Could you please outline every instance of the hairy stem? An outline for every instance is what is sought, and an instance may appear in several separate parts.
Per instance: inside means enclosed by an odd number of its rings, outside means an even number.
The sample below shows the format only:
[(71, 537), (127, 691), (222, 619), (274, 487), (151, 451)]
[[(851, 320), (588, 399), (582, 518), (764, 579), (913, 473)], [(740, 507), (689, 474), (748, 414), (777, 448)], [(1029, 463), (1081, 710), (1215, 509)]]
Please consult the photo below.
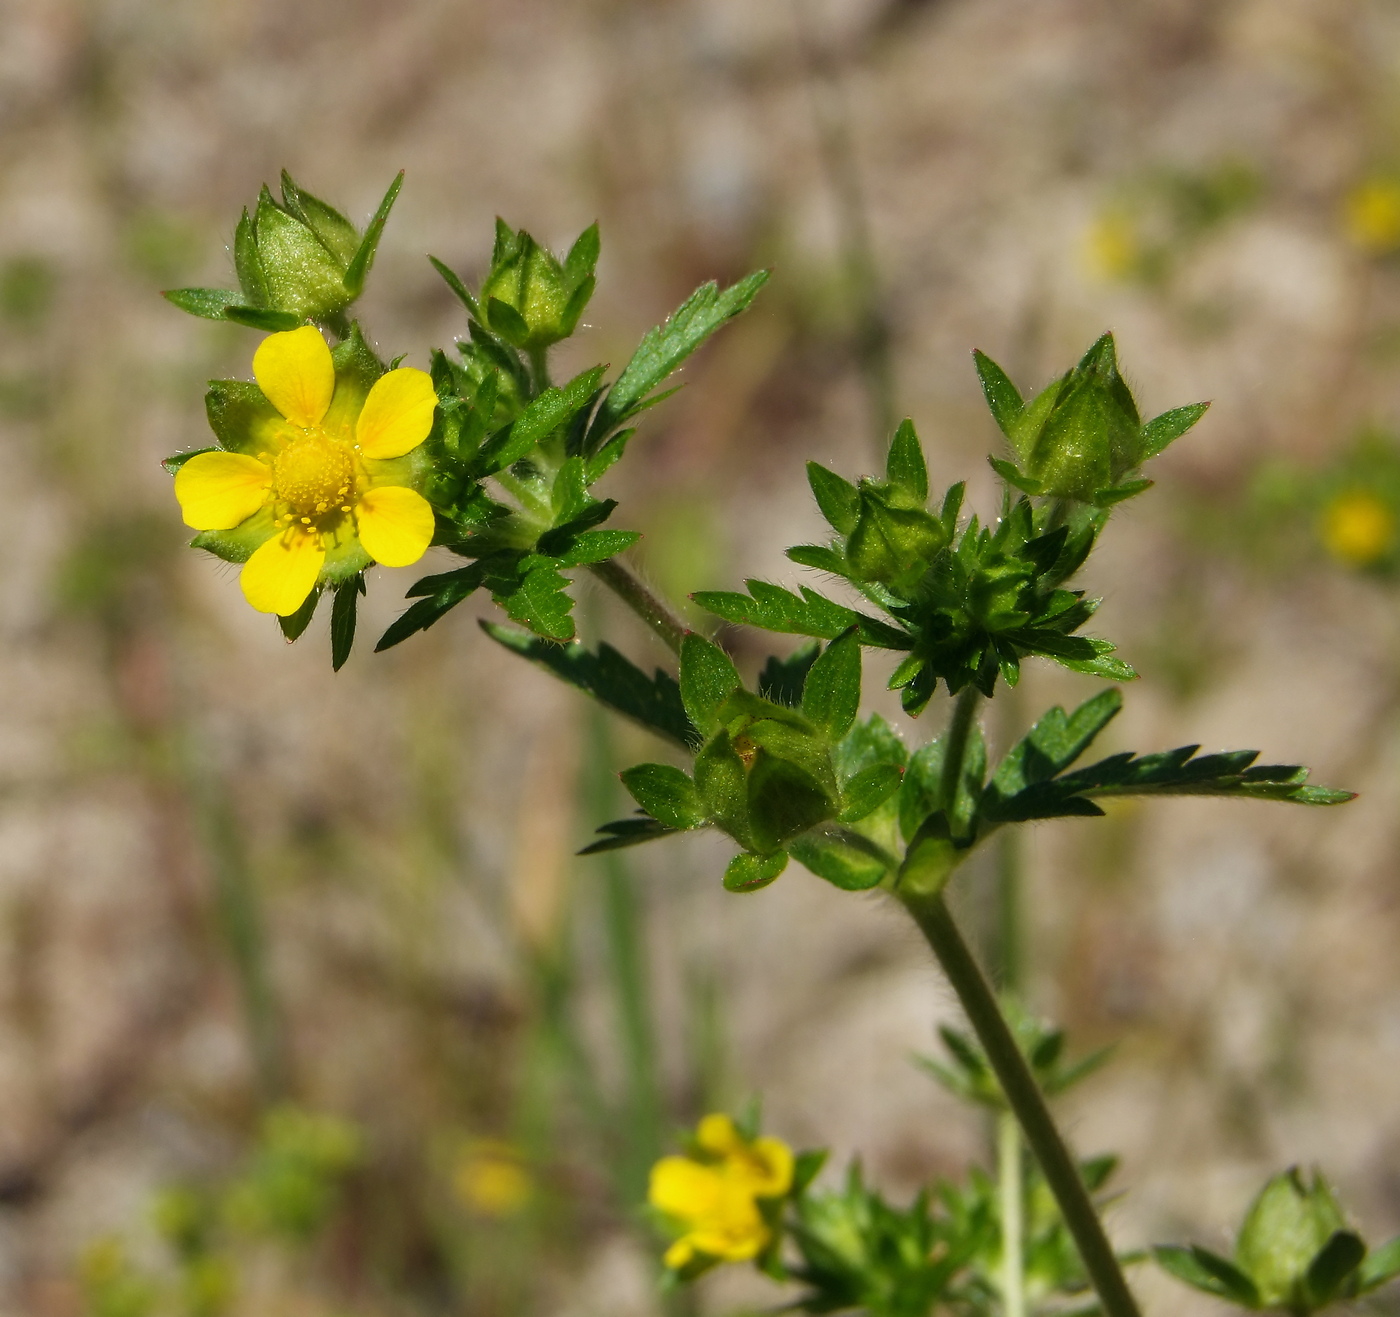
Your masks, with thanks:
[(1141, 1317), (1104, 1230), (1073, 1158), (1053, 1119), (1043, 1096), (986, 979), (961, 934), (941, 894), (911, 892), (900, 892), (902, 901), (919, 926), (954, 989), (996, 1075), (1030, 1149), (1040, 1165), (1103, 1306), (1106, 1317)]
[(1002, 1276), (1001, 1283), (1004, 1317), (1027, 1317), (1024, 1275), (1024, 1245), (1023, 1236), (1024, 1206), (1021, 1134), (1015, 1116), (1007, 1110), (999, 1114), (997, 1121), (997, 1155), (999, 1178), (999, 1195), (1002, 1236)]
[(548, 368), (548, 351), (545, 347), (529, 349), (528, 355), (532, 384), (536, 397), (552, 386)]
[(980, 693), (974, 685), (968, 685), (957, 695), (950, 722), (944, 737), (944, 747), (940, 781), (941, 806), (951, 817), (963, 768), (968, 740), (980, 700)]
[(610, 589), (650, 627), (674, 653), (679, 654), (683, 640), (691, 629), (673, 609), (638, 578), (627, 566), (614, 558), (593, 565), (588, 569)]

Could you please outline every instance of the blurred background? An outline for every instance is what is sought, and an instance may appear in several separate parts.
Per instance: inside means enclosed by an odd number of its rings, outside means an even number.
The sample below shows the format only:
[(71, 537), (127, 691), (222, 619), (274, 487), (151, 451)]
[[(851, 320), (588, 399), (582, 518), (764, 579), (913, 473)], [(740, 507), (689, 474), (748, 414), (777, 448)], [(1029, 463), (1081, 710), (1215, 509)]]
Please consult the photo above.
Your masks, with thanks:
[[(203, 380), (248, 375), (254, 333), (184, 318), (156, 294), (171, 285), (228, 285), (233, 222), (281, 167), (362, 223), (397, 170), (408, 173), (359, 313), (379, 351), (419, 366), (466, 325), (424, 253), (479, 278), (498, 213), (561, 251), (595, 217), (604, 231), (599, 291), (560, 367), (625, 361), (638, 337), (703, 280), (774, 268), (759, 304), (697, 357), (608, 485), (650, 578), (677, 597), (754, 576), (794, 583), (783, 547), (822, 536), (801, 463), (874, 470), (890, 417), (915, 418), (938, 484), (969, 476), (974, 507), (995, 511), (994, 434), (969, 358), (976, 345), (1038, 389), (1110, 327), (1145, 413), (1213, 397), (1209, 417), (1152, 469), (1158, 489), (1116, 513), (1088, 584), (1106, 598), (1098, 625), (1143, 675), (1104, 748), (1254, 747), (1364, 795), (1344, 811), (1177, 800), (1037, 828), (1025, 849), (1031, 1004), (1117, 1058), (1063, 1108), (1079, 1150), (1122, 1154), (1112, 1228), (1124, 1246), (1189, 1238), (1220, 1248), (1266, 1172), (1320, 1161), (1371, 1240), (1400, 1231), (1400, 844), (1394, 808), (1400, 780), (1400, 2), (1381, 0), (309, 0), (3, 0), (0, 49), (0, 1314), (138, 1317), (149, 1312), (357, 1317), (435, 1314), (657, 1314), (654, 1244), (638, 1211), (648, 1165), (698, 1113), (761, 1095), (769, 1132), (852, 1156), (896, 1199), (986, 1156), (987, 1129), (909, 1062), (957, 1012), (914, 933), (880, 900), (842, 894), (796, 868), (762, 894), (735, 898), (718, 885), (727, 848), (702, 837), (576, 862), (593, 826), (622, 812), (611, 769), (654, 750), (479, 634), (470, 605), (389, 655), (361, 650), (333, 677), (323, 619), (293, 648), (244, 602), (229, 568), (189, 552), (161, 457), (204, 442)], [(998, 746), (1050, 702), (1087, 699), (1095, 682), (1037, 667), (988, 726)], [(667, 656), (586, 584), (579, 614), (645, 664)], [(697, 1296), (704, 1314), (777, 1302), (781, 1291), (721, 1272)], [(369, 637), (396, 615), (413, 570), (377, 573), (361, 615)], [(1214, 1306), (1141, 1269), (1149, 1313), (1211, 1312)], [(958, 878), (963, 914), (984, 927), (995, 854)], [(921, 744), (946, 716), (941, 698), (905, 735)], [(759, 664), (755, 639), (732, 636), (742, 666)]]

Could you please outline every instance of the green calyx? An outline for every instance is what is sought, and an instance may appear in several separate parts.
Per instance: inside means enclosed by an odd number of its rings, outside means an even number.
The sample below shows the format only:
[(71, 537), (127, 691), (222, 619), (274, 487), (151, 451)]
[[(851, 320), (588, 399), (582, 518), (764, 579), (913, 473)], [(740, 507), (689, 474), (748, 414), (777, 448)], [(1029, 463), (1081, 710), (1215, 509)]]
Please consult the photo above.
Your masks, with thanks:
[(1298, 1315), (1310, 1314), (1371, 1292), (1400, 1274), (1400, 1240), (1395, 1240), (1372, 1252), (1348, 1224), (1325, 1177), (1316, 1168), (1308, 1175), (1295, 1166), (1269, 1180), (1249, 1208), (1236, 1241), (1232, 1260), (1198, 1246), (1162, 1246), (1152, 1250), (1160, 1266), (1194, 1287), (1249, 1309)]
[(527, 352), (538, 352), (570, 336), (593, 293), (600, 242), (597, 224), (585, 229), (562, 262), (524, 230), (515, 231), (498, 218), (491, 267), (483, 283), (477, 301), (484, 327), (514, 347)]
[(1169, 411), (1144, 424), (1131, 391), (1119, 371), (1113, 335), (1109, 332), (1097, 340), (1074, 367), (1027, 402), (1003, 370), (981, 351), (973, 354), (989, 408), (1010, 445), (1015, 462), (992, 458), (992, 466), (1012, 485), (1026, 493), (1106, 507), (1144, 491), (1152, 483), (1136, 475), (1141, 465), (1191, 428), (1204, 415), (1209, 403), (1193, 404)]
[(290, 330), (307, 321), (325, 322), (337, 330), (343, 330), (342, 314), (361, 294), (384, 227), (404, 178), (401, 172), (391, 184), (370, 224), (362, 233), (338, 210), (302, 188), (283, 170), (280, 202), (265, 185), (252, 212), (244, 211), (235, 231), (233, 250), (238, 290), (188, 288), (168, 291), (163, 295), (178, 307), (202, 318), (230, 321), (269, 332)]

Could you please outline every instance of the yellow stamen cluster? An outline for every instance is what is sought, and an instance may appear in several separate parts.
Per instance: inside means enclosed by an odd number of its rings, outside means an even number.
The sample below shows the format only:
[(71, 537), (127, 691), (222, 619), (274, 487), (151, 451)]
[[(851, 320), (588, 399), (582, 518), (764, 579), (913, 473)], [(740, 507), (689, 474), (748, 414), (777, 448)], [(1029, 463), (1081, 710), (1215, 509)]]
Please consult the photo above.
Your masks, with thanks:
[(276, 454), (259, 454), (259, 459), (270, 465), (273, 474), (272, 494), (279, 510), (274, 522), (281, 528), (299, 522), (308, 528), (330, 514), (336, 519), (351, 512), (359, 483), (355, 455), (350, 446), (320, 430), (303, 431)]

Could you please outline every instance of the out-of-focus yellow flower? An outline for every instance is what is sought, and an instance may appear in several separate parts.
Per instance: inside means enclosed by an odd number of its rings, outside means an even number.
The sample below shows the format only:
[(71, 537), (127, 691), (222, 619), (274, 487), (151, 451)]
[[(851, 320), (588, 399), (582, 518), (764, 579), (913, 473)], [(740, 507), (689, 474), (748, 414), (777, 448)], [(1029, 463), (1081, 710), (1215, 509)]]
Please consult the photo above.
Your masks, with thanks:
[(744, 1139), (727, 1115), (713, 1114), (702, 1119), (696, 1133), (697, 1156), (663, 1158), (653, 1167), (648, 1200), (654, 1207), (684, 1227), (684, 1232), (663, 1255), (666, 1267), (682, 1269), (698, 1256), (723, 1261), (744, 1261), (756, 1257), (772, 1239), (772, 1231), (760, 1209), (759, 1200), (782, 1198), (792, 1186), (793, 1154), (786, 1144), (774, 1138)]
[(1362, 567), (1374, 564), (1393, 546), (1396, 529), (1395, 515), (1385, 503), (1369, 490), (1355, 489), (1338, 494), (1326, 507), (1322, 518), (1321, 535), (1326, 550), (1339, 561), (1349, 566)]
[(530, 1176), (508, 1146), (490, 1142), (480, 1142), (470, 1147), (456, 1169), (454, 1186), (462, 1202), (475, 1213), (485, 1217), (504, 1218), (516, 1215), (525, 1208), (533, 1191)]
[(1346, 197), (1344, 208), (1345, 225), (1349, 238), (1360, 248), (1374, 254), (1384, 254), (1400, 249), (1400, 179), (1373, 178), (1358, 184)]
[(1141, 260), (1141, 244), (1136, 225), (1131, 217), (1121, 210), (1104, 212), (1092, 222), (1085, 236), (1085, 260), (1091, 274), (1104, 280), (1115, 281), (1126, 280), (1134, 274)]
[(268, 336), (254, 354), (253, 371), (263, 398), (240, 435), (244, 451), (209, 451), (188, 459), (175, 474), (175, 491), (187, 526), (206, 532), (236, 531), (259, 541), (247, 556), (240, 580), (246, 598), (260, 612), (294, 615), (317, 585), (375, 563), (404, 567), (421, 559), (434, 534), (434, 513), (426, 499), (403, 481), (410, 476), (399, 460), (420, 446), (430, 433), (437, 399), (429, 374), (412, 368), (391, 369), (363, 393), (351, 379), (338, 379), (332, 354), (319, 330), (308, 326)]

